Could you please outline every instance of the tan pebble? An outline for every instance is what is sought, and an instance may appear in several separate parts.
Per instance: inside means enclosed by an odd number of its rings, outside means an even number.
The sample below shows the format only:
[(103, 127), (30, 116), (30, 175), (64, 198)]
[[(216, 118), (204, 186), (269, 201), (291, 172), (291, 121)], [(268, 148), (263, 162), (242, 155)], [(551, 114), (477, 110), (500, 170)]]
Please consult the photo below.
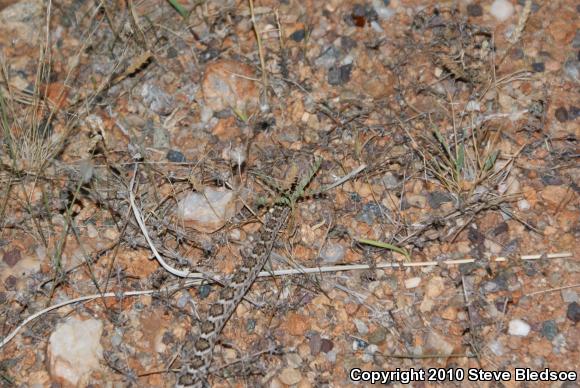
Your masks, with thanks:
[(555, 209), (557, 207), (569, 196), (569, 190), (563, 186), (559, 186), (551, 185), (546, 187), (541, 191), (541, 196), (548, 206)]
[(115, 229), (111, 228), (106, 228), (103, 234), (106, 239), (113, 241), (117, 240), (119, 236), (119, 232)]
[(284, 388), (284, 384), (276, 377), (274, 377), (270, 382), (269, 388)]
[(410, 289), (415, 288), (420, 284), (421, 280), (421, 278), (419, 277), (413, 277), (411, 278), (405, 279), (404, 284), (405, 284), (405, 288)]
[(309, 329), (309, 319), (301, 314), (294, 313), (290, 313), (287, 318), (286, 322), (286, 326), (290, 335), (297, 336), (303, 336), (305, 332)]
[(427, 296), (434, 299), (442, 294), (445, 288), (445, 282), (443, 278), (438, 276), (435, 276), (428, 281), (426, 288), (426, 296)]
[(206, 67), (202, 83), (202, 88), (205, 102), (213, 111), (221, 111), (230, 108), (232, 108), (243, 114), (247, 115), (258, 106), (258, 90), (254, 81), (255, 75), (252, 67), (248, 65), (238, 62), (229, 60), (222, 60), (210, 64)]
[(453, 321), (455, 321), (457, 318), (457, 309), (451, 306), (447, 306), (441, 313), (441, 317), (446, 320)]
[(279, 376), (278, 376), (281, 382), (287, 385), (293, 385), (298, 383), (302, 379), (302, 375), (300, 371), (300, 370), (293, 368), (286, 368), (284, 369), (283, 369)]
[(372, 190), (371, 185), (370, 185), (367, 183), (363, 183), (357, 192), (358, 192), (359, 195), (364, 198), (368, 197), (372, 194)]
[(426, 312), (430, 312), (433, 308), (434, 303), (433, 300), (428, 297), (425, 297), (421, 303), (419, 307), (420, 311), (424, 313)]
[(98, 237), (98, 231), (94, 225), (90, 223), (87, 226), (87, 235), (90, 239)]
[(312, 385), (308, 379), (309, 378), (305, 377), (301, 379), (297, 386), (297, 388), (311, 388), (312, 386)]

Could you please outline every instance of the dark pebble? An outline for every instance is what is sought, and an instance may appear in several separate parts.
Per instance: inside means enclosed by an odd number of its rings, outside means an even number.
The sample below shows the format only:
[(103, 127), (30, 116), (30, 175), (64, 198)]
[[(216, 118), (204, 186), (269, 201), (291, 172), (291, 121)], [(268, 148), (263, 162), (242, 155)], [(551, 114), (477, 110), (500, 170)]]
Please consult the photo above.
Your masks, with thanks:
[(166, 156), (167, 159), (172, 162), (177, 163), (182, 163), (186, 161), (186, 159), (184, 155), (180, 151), (174, 150), (169, 150)]
[(161, 342), (166, 345), (170, 345), (170, 344), (174, 343), (175, 339), (173, 334), (169, 331), (165, 331), (162, 337), (162, 341)]
[(334, 344), (331, 340), (322, 338), (321, 341), (320, 351), (324, 353), (327, 353), (333, 349), (334, 345)]
[(554, 320), (548, 320), (543, 322), (541, 330), (541, 334), (547, 339), (551, 341), (555, 338), (558, 333), (557, 325), (556, 324)]
[(501, 222), (500, 224), (493, 229), (492, 233), (494, 236), (498, 236), (507, 232), (508, 232), (508, 224), (505, 222)]
[(439, 191), (430, 192), (427, 198), (429, 204), (432, 209), (436, 209), (440, 207), (443, 203), (450, 202), (452, 202), (453, 198), (450, 194), (443, 192)]
[(177, 49), (173, 47), (169, 47), (167, 50), (167, 54), (166, 54), (168, 59), (172, 59), (177, 57), (179, 54), (178, 50)]
[(19, 249), (13, 249), (13, 250), (6, 252), (3, 256), (3, 260), (9, 267), (13, 267), (15, 265), (22, 259), (21, 254)]
[(340, 40), (340, 44), (343, 50), (347, 52), (348, 52), (357, 46), (357, 42), (353, 39), (347, 36), (342, 36)]
[(10, 275), (5, 279), (4, 284), (6, 290), (13, 291), (16, 289), (17, 279), (17, 278), (12, 275)]
[(569, 112), (568, 116), (570, 120), (574, 120), (580, 117), (580, 108), (579, 108), (575, 106), (570, 106), (569, 108)]
[(577, 302), (573, 302), (568, 305), (567, 314), (567, 318), (576, 323), (580, 321), (580, 306)]
[(366, 203), (363, 207), (360, 213), (356, 216), (356, 220), (367, 223), (369, 225), (374, 225), (376, 218), (380, 219), (382, 215), (381, 210), (386, 211), (386, 209), (382, 209), (381, 205), (374, 202)]
[(535, 72), (544, 72), (545, 70), (545, 64), (542, 62), (534, 62), (536, 63), (532, 63), (532, 70)]
[(199, 295), (201, 299), (204, 299), (208, 297), (211, 291), (211, 286), (206, 284), (207, 285), (202, 285), (199, 289)]
[(480, 4), (469, 4), (467, 7), (467, 12), (469, 16), (474, 17), (481, 17), (483, 14), (483, 10)]
[(350, 81), (351, 72), (353, 67), (351, 63), (347, 65), (339, 66), (335, 66), (331, 67), (328, 71), (328, 84), (335, 86), (342, 85)]
[(564, 182), (560, 176), (549, 174), (543, 174), (540, 179), (541, 179), (542, 183), (546, 185), (560, 185), (564, 184)]
[(569, 120), (568, 112), (565, 107), (560, 107), (556, 109), (555, 114), (556, 119), (560, 122), (565, 122)]
[(299, 42), (303, 40), (305, 38), (306, 34), (305, 30), (303, 29), (301, 29), (294, 32), (290, 35), (290, 39), (294, 40), (295, 42)]
[(537, 275), (538, 271), (537, 270), (534, 262), (530, 261), (525, 261), (523, 264), (524, 273), (529, 277), (533, 277)]

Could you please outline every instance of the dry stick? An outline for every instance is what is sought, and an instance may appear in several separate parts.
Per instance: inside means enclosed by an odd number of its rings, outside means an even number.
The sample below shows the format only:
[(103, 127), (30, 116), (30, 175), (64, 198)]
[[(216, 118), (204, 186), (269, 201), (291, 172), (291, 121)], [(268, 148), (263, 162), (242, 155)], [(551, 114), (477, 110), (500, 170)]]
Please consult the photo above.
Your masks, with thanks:
[[(130, 291), (119, 293), (110, 292), (103, 294), (95, 294), (81, 297), (66, 301), (60, 303), (46, 308), (28, 317), (17, 327), (0, 342), (0, 349), (14, 338), (22, 328), (35, 319), (48, 312), (62, 307), (74, 303), (93, 300), (98, 298), (135, 296), (168, 293), (198, 285), (205, 279), (201, 273), (191, 273), (189, 277), (198, 277), (198, 279), (189, 281), (182, 285), (178, 285), (159, 290)], [(307, 268), (276, 270), (271, 272), (265, 271), (260, 272), (259, 277), (271, 277), (315, 273), (332, 272), (356, 270), (366, 270), (370, 269), (370, 265), (346, 265), (315, 268)], [(372, 267), (375, 269), (406, 267), (431, 266), (435, 266), (441, 263), (449, 265), (456, 265), (475, 262), (475, 259), (466, 259), (462, 260), (448, 260), (440, 262), (434, 261), (419, 263), (380, 263)], [(568, 252), (543, 255), (543, 254), (521, 256), (520, 260), (530, 260), (568, 258), (573, 257), (573, 253)], [(529, 296), (541, 293), (576, 287), (580, 285), (573, 285), (556, 289), (535, 292), (527, 295)], [(506, 257), (497, 257), (492, 261), (501, 262), (507, 261)]]
[[(252, 24), (255, 33), (258, 46), (258, 52), (260, 60), (261, 67), (262, 73), (262, 81), (264, 90), (262, 103), (264, 101), (264, 107), (268, 111), (270, 110), (268, 98), (268, 76), (265, 61), (262, 42), (261, 38), (261, 34), (258, 28), (255, 17), (254, 10), (253, 0), (249, 0), (249, 4)], [(260, 108), (263, 109), (262, 105)]]

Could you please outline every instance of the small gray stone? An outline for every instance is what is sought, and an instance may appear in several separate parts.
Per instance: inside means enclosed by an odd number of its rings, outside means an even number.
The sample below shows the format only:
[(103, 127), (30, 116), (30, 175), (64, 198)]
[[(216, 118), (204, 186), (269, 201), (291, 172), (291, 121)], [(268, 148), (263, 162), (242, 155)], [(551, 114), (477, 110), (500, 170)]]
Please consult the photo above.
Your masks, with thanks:
[(567, 303), (579, 302), (579, 298), (577, 293), (575, 290), (568, 288), (570, 289), (565, 289), (561, 290), (561, 295), (564, 302)]
[(169, 133), (166, 129), (161, 127), (155, 126), (153, 129), (153, 147), (156, 148), (165, 148), (169, 147), (170, 142), (169, 139)]
[(574, 59), (569, 59), (564, 63), (563, 70), (564, 68), (564, 73), (572, 80), (576, 82), (580, 82), (580, 63), (578, 60)]
[(320, 258), (326, 263), (335, 263), (341, 261), (344, 256), (345, 250), (343, 246), (332, 242), (327, 242), (320, 253)]
[(453, 201), (453, 197), (449, 194), (445, 192), (437, 191), (435, 191), (428, 194), (428, 202), (430, 206), (432, 209), (436, 209), (440, 207), (443, 203), (451, 202)]
[(543, 322), (541, 330), (541, 334), (546, 338), (551, 341), (555, 338), (558, 333), (558, 331), (557, 326), (554, 320), (548, 320)]
[(351, 73), (353, 65), (351, 64), (348, 64), (340, 66), (332, 66), (328, 71), (328, 75), (327, 80), (330, 85), (335, 86), (342, 85), (350, 81)]
[(170, 114), (173, 109), (173, 100), (172, 96), (165, 92), (158, 86), (154, 84), (149, 83), (145, 83), (142, 88), (141, 92), (141, 96), (144, 102), (151, 110), (160, 115), (166, 115)]
[(367, 334), (369, 330), (367, 325), (362, 321), (356, 318), (354, 318), (353, 321), (357, 329), (358, 333), (362, 335), (366, 335)]
[(310, 351), (311, 355), (315, 356), (319, 354), (321, 350), (321, 345), (322, 339), (319, 333), (316, 332), (310, 336), (309, 343)]
[(389, 172), (388, 172), (382, 177), (382, 182), (387, 189), (393, 189), (397, 188), (399, 184), (399, 180), (393, 173)]
[(387, 211), (381, 205), (374, 202), (366, 203), (363, 207), (360, 213), (356, 216), (357, 221), (365, 222), (369, 225), (373, 225), (375, 223), (375, 219), (382, 217), (381, 211)]
[(371, 333), (368, 337), (368, 340), (370, 344), (379, 345), (385, 341), (387, 337), (386, 329), (382, 327), (379, 327)]
[(170, 149), (167, 153), (166, 157), (170, 162), (179, 163), (184, 163), (186, 160), (184, 154), (177, 150)]
[(328, 69), (332, 67), (336, 62), (340, 54), (339, 50), (335, 46), (330, 46), (325, 50), (321, 54), (315, 61), (315, 66), (323, 68)]

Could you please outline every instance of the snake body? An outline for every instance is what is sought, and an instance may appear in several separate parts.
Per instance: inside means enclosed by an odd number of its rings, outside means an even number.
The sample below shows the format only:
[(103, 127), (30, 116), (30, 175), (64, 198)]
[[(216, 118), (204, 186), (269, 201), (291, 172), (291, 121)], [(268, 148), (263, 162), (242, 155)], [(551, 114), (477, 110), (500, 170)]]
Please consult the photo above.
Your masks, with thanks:
[(193, 344), (193, 355), (189, 361), (184, 367), (178, 379), (177, 387), (185, 387), (202, 388), (206, 384), (206, 380), (213, 358), (213, 351), (220, 334), (225, 325), (258, 276), (269, 257), (277, 236), (285, 224), (290, 209), (286, 206), (279, 204), (271, 208), (267, 213), (251, 251), (244, 259), (242, 265), (234, 273), (229, 284), (221, 289), (218, 300), (210, 306), (207, 316), (200, 325), (200, 334)]

